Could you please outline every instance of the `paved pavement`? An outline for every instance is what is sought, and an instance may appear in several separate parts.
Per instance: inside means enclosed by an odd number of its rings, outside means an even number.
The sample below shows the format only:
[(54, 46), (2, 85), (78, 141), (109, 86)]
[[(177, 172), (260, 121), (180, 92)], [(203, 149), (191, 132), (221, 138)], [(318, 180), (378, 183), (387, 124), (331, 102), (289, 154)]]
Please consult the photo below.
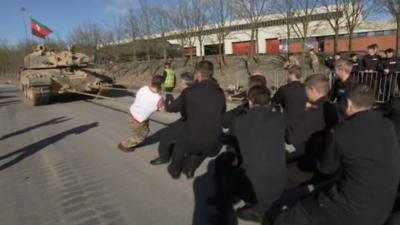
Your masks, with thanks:
[(79, 97), (65, 98), (58, 98), (50, 105), (34, 107), (23, 99), (17, 86), (0, 85), (0, 225), (165, 225), (181, 225), (234, 224), (247, 225), (251, 224), (236, 220), (234, 214), (220, 214), (218, 210), (206, 204), (206, 199), (214, 195), (214, 183), (212, 174), (207, 167), (212, 168), (212, 159), (205, 162), (199, 170), (194, 180), (188, 180), (184, 177), (178, 180), (172, 180), (166, 171), (166, 166), (151, 166), (148, 161), (156, 157), (157, 142), (160, 131), (168, 123), (176, 119), (178, 115), (157, 113), (150, 123), (151, 135), (144, 145), (132, 153), (122, 153), (116, 147), (118, 142), (130, 134), (126, 113), (127, 103), (133, 98), (118, 92), (115, 97), (119, 103), (102, 100), (90, 100)]

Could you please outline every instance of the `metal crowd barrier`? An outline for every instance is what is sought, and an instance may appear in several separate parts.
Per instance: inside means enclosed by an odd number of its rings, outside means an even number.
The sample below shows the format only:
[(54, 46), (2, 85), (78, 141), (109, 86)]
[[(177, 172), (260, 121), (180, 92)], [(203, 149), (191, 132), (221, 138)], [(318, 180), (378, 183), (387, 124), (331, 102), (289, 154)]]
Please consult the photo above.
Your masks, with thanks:
[[(386, 75), (380, 72), (359, 72), (351, 74), (351, 77), (353, 84), (364, 84), (369, 86), (375, 93), (375, 99), (377, 103), (382, 103), (388, 101), (394, 97), (400, 97), (400, 72), (392, 73)], [(269, 78), (267, 76), (267, 82), (268, 86), (272, 91), (274, 93), (283, 85), (287, 84), (288, 74), (286, 71), (275, 71), (270, 73)], [(329, 74), (330, 87), (332, 87), (335, 81), (336, 76), (333, 72)], [(306, 79), (310, 75), (314, 73), (308, 71), (304, 71), (302, 79)]]
[(399, 85), (400, 79), (399, 81), (400, 76), (400, 72), (385, 74), (381, 72), (359, 72), (357, 73), (353, 73), (351, 78), (354, 84), (364, 84), (369, 86), (373, 90), (374, 90), (376, 102), (381, 103), (388, 101), (392, 98), (400, 96)]

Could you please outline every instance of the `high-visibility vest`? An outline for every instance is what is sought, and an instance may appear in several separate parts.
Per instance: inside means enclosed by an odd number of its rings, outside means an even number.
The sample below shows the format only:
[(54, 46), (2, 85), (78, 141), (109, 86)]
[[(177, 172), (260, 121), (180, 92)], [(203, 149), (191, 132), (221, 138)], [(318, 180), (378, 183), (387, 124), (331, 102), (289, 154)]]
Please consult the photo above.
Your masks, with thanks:
[(164, 88), (174, 88), (175, 86), (175, 71), (171, 69), (165, 69), (166, 73), (167, 73), (164, 83)]

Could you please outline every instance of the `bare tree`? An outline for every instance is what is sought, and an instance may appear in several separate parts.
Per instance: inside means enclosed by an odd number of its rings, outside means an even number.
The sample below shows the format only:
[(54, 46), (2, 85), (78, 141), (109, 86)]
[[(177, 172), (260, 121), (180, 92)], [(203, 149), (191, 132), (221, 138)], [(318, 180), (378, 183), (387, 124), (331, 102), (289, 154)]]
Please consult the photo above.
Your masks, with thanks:
[[(188, 46), (189, 48), (193, 47), (194, 43), (193, 42), (193, 25), (192, 18), (190, 12), (190, 8), (187, 0), (181, 0), (178, 5), (178, 6), (173, 13), (172, 20), (175, 29), (176, 29), (174, 33), (178, 38), (180, 41), (181, 50), (182, 54), (182, 57), (184, 57), (184, 52), (185, 46)], [(190, 61), (192, 65), (193, 63), (192, 54), (190, 54)]]
[(232, 3), (234, 2), (231, 0), (210, 0), (209, 11), (210, 19), (212, 23), (214, 23), (213, 27), (217, 30), (218, 47), (218, 51), (221, 62), (225, 65), (226, 65), (224, 54), (224, 43), (227, 36), (229, 35), (230, 31), (227, 27), (231, 26), (233, 6)]
[[(256, 51), (257, 56), (259, 51), (258, 42), (259, 24), (262, 20), (268, 13), (268, 6), (269, 0), (234, 0), (234, 4), (236, 11), (236, 13), (240, 19), (245, 19), (250, 26), (251, 31), (250, 40)], [(252, 51), (249, 55), (250, 57), (254, 55)]]
[(334, 33), (334, 53), (338, 53), (338, 42), (340, 30), (343, 25), (343, 21), (341, 17), (339, 15), (345, 10), (345, 6), (341, 1), (343, 0), (320, 0), (323, 5), (327, 13), (335, 15), (326, 17), (328, 23), (332, 29)]
[(161, 39), (160, 39), (163, 52), (163, 55), (164, 61), (167, 61), (168, 55), (168, 48), (166, 36), (166, 32), (170, 30), (172, 25), (171, 24), (171, 18), (170, 16), (167, 8), (161, 5), (156, 5), (151, 9), (153, 17), (152, 23), (152, 27), (153, 27), (155, 32), (160, 34), (161, 35)]
[(135, 62), (137, 57), (137, 50), (136, 41), (139, 36), (139, 21), (135, 11), (134, 10), (132, 6), (130, 6), (127, 11), (125, 17), (124, 23), (125, 31), (128, 35), (132, 42), (131, 41), (132, 47), (132, 58), (133, 62)]
[(314, 0), (293, 0), (293, 9), (297, 9), (293, 12), (293, 16), (294, 16), (296, 21), (295, 21), (291, 24), (292, 28), (295, 33), (297, 37), (301, 39), (303, 44), (303, 55), (302, 53), (303, 63), (305, 60), (305, 53), (306, 47), (310, 33), (311, 33), (311, 28), (312, 16), (315, 12), (318, 2)]
[(292, 31), (293, 20), (294, 16), (293, 10), (293, 1), (295, 0), (283, 0), (281, 1), (277, 0), (273, 3), (274, 7), (273, 9), (275, 14), (276, 12), (281, 18), (285, 20), (286, 32), (287, 55), (287, 57), (290, 53), (290, 42)]
[(206, 26), (209, 22), (209, 17), (206, 10), (209, 6), (209, 1), (203, 0), (189, 0), (190, 2), (190, 6), (191, 10), (190, 11), (192, 15), (193, 26), (193, 30), (196, 36), (199, 43), (200, 56), (203, 57), (204, 55), (204, 50), (203, 52), (204, 47), (203, 44), (205, 35), (204, 31)]
[(120, 61), (121, 53), (120, 49), (121, 49), (120, 45), (124, 39), (129, 37), (125, 29), (125, 18), (121, 16), (115, 16), (117, 15), (113, 16), (111, 25), (107, 25), (108, 29), (104, 31), (103, 36), (103, 40), (102, 49), (106, 49), (104, 56), (106, 59), (119, 62)]
[(87, 20), (79, 26), (74, 29), (69, 35), (68, 39), (70, 44), (74, 45), (78, 45), (78, 49), (87, 53), (93, 55), (93, 59), (95, 63), (97, 59), (97, 53), (99, 44), (101, 44), (102, 40), (102, 33), (103, 31), (99, 25), (90, 20)]
[(148, 62), (150, 62), (151, 58), (150, 53), (150, 47), (151, 49), (150, 41), (152, 33), (151, 18), (151, 12), (150, 7), (147, 0), (138, 0), (140, 8), (140, 13), (142, 32), (142, 36), (145, 44), (146, 56)]
[(344, 17), (345, 21), (345, 26), (349, 36), (348, 48), (351, 53), (353, 50), (352, 45), (353, 35), (355, 30), (361, 23), (369, 14), (371, 11), (373, 4), (372, 5), (373, 0), (340, 0), (340, 3), (344, 5), (345, 6), (345, 10), (343, 10)]
[(397, 39), (396, 43), (397, 55), (400, 56), (400, 1), (398, 0), (381, 0), (386, 9), (389, 11), (396, 20), (397, 26), (397, 31), (396, 33)]

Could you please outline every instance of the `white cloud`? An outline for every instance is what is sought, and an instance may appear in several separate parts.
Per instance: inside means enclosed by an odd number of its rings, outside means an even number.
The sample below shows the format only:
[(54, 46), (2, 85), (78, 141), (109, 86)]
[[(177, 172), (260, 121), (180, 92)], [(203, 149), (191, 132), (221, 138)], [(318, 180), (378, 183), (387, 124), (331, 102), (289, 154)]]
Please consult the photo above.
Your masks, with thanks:
[(129, 6), (133, 4), (133, 0), (104, 0), (105, 2), (105, 8), (107, 12), (114, 14), (120, 14), (125, 13)]

